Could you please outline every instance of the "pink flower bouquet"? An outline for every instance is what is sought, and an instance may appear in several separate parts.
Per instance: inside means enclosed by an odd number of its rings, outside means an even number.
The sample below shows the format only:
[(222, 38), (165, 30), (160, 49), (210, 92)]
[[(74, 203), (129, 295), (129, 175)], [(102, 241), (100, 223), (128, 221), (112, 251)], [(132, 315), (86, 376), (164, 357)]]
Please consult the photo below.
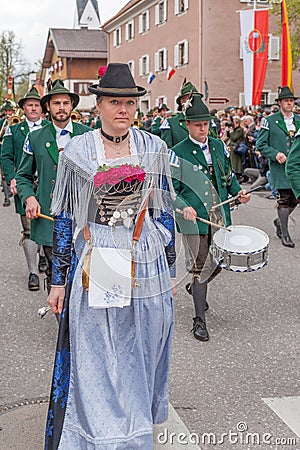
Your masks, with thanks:
[(146, 174), (144, 170), (139, 166), (127, 164), (111, 167), (104, 165), (99, 168), (94, 178), (94, 183), (95, 189), (107, 185), (114, 186), (121, 182), (130, 183), (134, 181), (143, 182), (145, 178)]

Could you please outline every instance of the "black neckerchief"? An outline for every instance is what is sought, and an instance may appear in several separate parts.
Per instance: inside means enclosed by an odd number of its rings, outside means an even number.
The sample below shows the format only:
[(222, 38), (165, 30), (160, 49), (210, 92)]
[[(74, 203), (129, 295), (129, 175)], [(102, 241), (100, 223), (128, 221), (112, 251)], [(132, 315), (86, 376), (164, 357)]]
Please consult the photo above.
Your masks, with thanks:
[(109, 135), (105, 133), (103, 129), (101, 127), (101, 133), (105, 138), (114, 143), (118, 144), (126, 139), (129, 134), (129, 131), (124, 135), (120, 137), (114, 137)]

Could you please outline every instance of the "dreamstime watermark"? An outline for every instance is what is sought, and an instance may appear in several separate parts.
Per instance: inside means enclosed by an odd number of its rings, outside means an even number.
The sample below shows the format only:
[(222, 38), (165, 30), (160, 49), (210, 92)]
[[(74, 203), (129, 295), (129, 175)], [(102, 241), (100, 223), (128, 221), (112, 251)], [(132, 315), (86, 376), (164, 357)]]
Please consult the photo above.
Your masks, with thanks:
[(161, 445), (172, 445), (176, 446), (180, 445), (184, 446), (189, 445), (213, 445), (213, 446), (230, 444), (231, 445), (274, 445), (289, 446), (289, 447), (297, 445), (297, 438), (293, 437), (276, 437), (270, 433), (261, 433), (248, 431), (248, 425), (244, 422), (237, 422), (236, 431), (230, 430), (219, 434), (213, 433), (204, 433), (200, 434), (194, 433), (180, 433), (170, 432), (166, 427), (163, 432), (162, 432), (157, 435), (157, 442)]

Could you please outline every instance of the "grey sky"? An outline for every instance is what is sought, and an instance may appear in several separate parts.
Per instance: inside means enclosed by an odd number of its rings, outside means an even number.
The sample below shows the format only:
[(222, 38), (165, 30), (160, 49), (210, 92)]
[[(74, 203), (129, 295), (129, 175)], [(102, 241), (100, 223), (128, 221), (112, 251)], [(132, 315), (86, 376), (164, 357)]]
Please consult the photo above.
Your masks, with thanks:
[[(17, 41), (22, 41), (23, 46), (24, 56), (29, 62), (33, 62), (43, 58), (48, 32), (49, 28), (72, 28), (75, 11), (76, 0), (16, 0), (10, 1), (2, 0), (0, 4), (5, 3), (5, 7), (1, 9), (0, 20), (0, 32), (6, 30), (10, 30), (14, 31)], [(119, 11), (129, 0), (98, 0), (101, 23), (103, 23)]]

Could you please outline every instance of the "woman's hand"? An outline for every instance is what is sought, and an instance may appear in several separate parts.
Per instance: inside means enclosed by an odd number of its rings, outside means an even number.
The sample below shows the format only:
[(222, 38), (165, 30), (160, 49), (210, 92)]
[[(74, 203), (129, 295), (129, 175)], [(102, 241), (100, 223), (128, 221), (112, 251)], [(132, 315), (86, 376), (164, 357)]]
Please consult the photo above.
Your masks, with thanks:
[(55, 314), (59, 313), (61, 314), (62, 313), (63, 305), (65, 294), (65, 287), (63, 286), (54, 286), (56, 287), (51, 287), (51, 289), (49, 295), (47, 299), (47, 302), (51, 308), (52, 312)]

